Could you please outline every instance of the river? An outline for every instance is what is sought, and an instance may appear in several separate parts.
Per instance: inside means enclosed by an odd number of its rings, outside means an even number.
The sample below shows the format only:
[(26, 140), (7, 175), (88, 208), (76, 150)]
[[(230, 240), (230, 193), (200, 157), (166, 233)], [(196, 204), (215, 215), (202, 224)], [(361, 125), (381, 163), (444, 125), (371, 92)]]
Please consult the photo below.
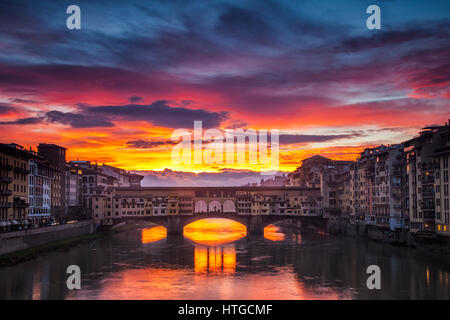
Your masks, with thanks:
[[(324, 234), (287, 231), (274, 226), (266, 227), (264, 238), (252, 239), (246, 237), (245, 227), (227, 220), (213, 219), (196, 223), (185, 228), (185, 237), (167, 238), (163, 227), (138, 228), (81, 244), (75, 247), (48, 252), (35, 259), (12, 266), (0, 267), (0, 299), (450, 299), (450, 265), (447, 259), (412, 249), (373, 242), (361, 238), (339, 237)], [(81, 270), (81, 290), (68, 290), (66, 284), (66, 270), (69, 265), (78, 265)], [(369, 290), (366, 285), (367, 276), (366, 270), (369, 265), (379, 265), (381, 272), (381, 290)]]

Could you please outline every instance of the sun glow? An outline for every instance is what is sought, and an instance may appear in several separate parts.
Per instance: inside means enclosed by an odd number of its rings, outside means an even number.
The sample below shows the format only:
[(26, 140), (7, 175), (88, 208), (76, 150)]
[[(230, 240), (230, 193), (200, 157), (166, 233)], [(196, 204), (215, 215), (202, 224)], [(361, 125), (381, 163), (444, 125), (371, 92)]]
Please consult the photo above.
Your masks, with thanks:
[(157, 227), (147, 228), (142, 230), (142, 242), (143, 244), (155, 242), (163, 239), (167, 237), (167, 229), (161, 226), (155, 226)]
[(225, 219), (204, 219), (191, 223), (184, 228), (184, 236), (189, 239), (199, 244), (210, 246), (216, 246), (221, 244), (233, 242), (246, 236), (247, 231), (245, 226), (237, 222)]
[(283, 241), (285, 238), (285, 234), (280, 232), (280, 228), (274, 225), (270, 225), (264, 228), (264, 238), (265, 238), (272, 241)]
[(211, 247), (200, 246), (196, 246), (194, 254), (195, 270), (196, 273), (210, 273), (231, 274), (235, 272), (236, 264), (236, 251), (234, 247), (227, 246)]

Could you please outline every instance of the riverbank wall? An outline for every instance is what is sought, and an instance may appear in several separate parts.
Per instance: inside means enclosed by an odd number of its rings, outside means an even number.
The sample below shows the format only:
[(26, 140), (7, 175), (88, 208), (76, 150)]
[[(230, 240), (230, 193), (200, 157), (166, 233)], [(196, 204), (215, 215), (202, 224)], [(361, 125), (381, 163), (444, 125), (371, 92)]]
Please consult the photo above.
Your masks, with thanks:
[(437, 253), (442, 254), (450, 254), (450, 238), (439, 236), (427, 236), (412, 234), (407, 230), (397, 230), (393, 231), (379, 228), (377, 226), (367, 225), (359, 223), (351, 223), (345, 219), (339, 219), (329, 224), (328, 231), (333, 234), (339, 234), (354, 237), (362, 237), (374, 241), (415, 248)]
[(65, 240), (70, 238), (77, 237), (93, 233), (94, 231), (94, 227), (91, 221), (82, 221), (77, 223), (45, 227), (35, 229), (25, 230), (0, 234), (0, 255), (4, 255), (10, 253), (31, 248), (38, 246), (44, 245), (51, 242)]

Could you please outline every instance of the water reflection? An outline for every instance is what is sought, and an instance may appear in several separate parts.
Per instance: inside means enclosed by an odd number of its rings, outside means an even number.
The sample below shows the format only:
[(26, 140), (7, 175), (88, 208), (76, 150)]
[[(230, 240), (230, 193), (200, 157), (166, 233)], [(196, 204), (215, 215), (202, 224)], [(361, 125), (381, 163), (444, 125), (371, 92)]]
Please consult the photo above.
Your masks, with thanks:
[[(246, 227), (238, 222), (225, 219), (207, 219), (194, 222), (185, 227), (184, 232), (185, 237), (195, 242), (194, 261), (194, 269), (196, 273), (203, 274), (231, 274), (235, 272), (236, 264), (236, 251), (235, 246), (229, 243), (236, 241), (246, 236)], [(230, 245), (224, 245), (228, 243)]]
[(199, 220), (188, 225), (184, 229), (184, 236), (196, 243), (208, 246), (213, 246), (232, 242), (247, 236), (246, 227), (238, 222), (226, 219), (205, 219), (203, 220)]
[(198, 273), (205, 273), (212, 274), (216, 273), (225, 274), (230, 274), (235, 273), (236, 265), (236, 251), (234, 246), (222, 246), (218, 247), (216, 246), (212, 247), (196, 246), (194, 254), (195, 272)]
[(272, 241), (281, 241), (285, 240), (285, 234), (281, 232), (280, 233), (280, 228), (274, 225), (270, 225), (264, 228), (264, 238), (265, 238)]
[[(450, 299), (449, 277), (450, 267), (448, 260), (416, 250), (367, 241), (360, 238), (342, 238), (316, 234), (300, 234), (292, 231), (270, 227), (265, 234), (277, 234), (271, 239), (249, 239), (229, 228), (230, 235), (221, 234), (217, 239), (199, 236), (198, 228), (185, 233), (185, 238), (166, 238), (164, 229), (156, 227), (119, 233), (65, 250), (50, 252), (41, 256), (37, 259), (9, 267), (0, 267), (0, 299), (413, 299)], [(82, 271), (82, 290), (69, 291), (66, 286), (66, 267), (71, 264), (78, 264)], [(382, 290), (368, 290), (365, 284), (367, 279), (366, 268), (372, 264), (378, 264), (382, 271)]]
[[(247, 235), (246, 228), (245, 226), (237, 222), (230, 220), (217, 218), (219, 219), (206, 219), (197, 221), (187, 225), (184, 229), (184, 236), (196, 243), (211, 246), (232, 242), (241, 239)], [(167, 237), (167, 229), (161, 226), (155, 226), (157, 227), (146, 228), (142, 229), (142, 243), (144, 244), (158, 241)], [(281, 241), (285, 240), (285, 235), (278, 226), (270, 225), (264, 228), (264, 238), (273, 241)], [(297, 238), (293, 240), (299, 243)], [(294, 233), (292, 236), (295, 237)]]
[(155, 226), (157, 227), (146, 228), (142, 230), (142, 243), (144, 244), (158, 241), (166, 238), (167, 236), (167, 230), (165, 227), (161, 226)]
[(41, 274), (38, 270), (33, 276), (33, 282), (32, 299), (35, 300), (40, 300), (41, 298), (41, 281), (40, 276), (41, 278)]

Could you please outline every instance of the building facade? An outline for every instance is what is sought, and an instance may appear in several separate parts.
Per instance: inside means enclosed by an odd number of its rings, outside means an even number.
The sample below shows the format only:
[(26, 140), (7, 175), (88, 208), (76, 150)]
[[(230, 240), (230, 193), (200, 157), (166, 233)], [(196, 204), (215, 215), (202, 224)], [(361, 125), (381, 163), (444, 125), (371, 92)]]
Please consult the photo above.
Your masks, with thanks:
[(53, 144), (40, 143), (38, 146), (38, 155), (48, 160), (52, 165), (55, 169), (55, 176), (53, 180), (52, 189), (52, 215), (57, 218), (67, 217), (66, 192), (66, 176), (65, 172), (66, 168), (66, 148)]
[(29, 160), (29, 174), (28, 178), (29, 182), (29, 204), (28, 215), (31, 225), (40, 225), (47, 224), (50, 220), (52, 211), (52, 188), (57, 170), (51, 165), (49, 161), (36, 155)]
[(21, 146), (16, 144), (0, 144), (0, 227), (5, 229), (15, 228), (28, 224), (29, 188), (28, 183), (28, 177), (29, 171), (28, 166), (28, 162), (31, 156), (29, 152)]
[(448, 230), (448, 225), (446, 218), (446, 212), (448, 216), (448, 168), (447, 170), (448, 157), (450, 122), (442, 126), (434, 126), (424, 128), (417, 137), (404, 142), (405, 172), (405, 182), (404, 186), (405, 202), (405, 211), (408, 216), (410, 221), (409, 225), (411, 233), (430, 236), (436, 235), (436, 233), (443, 235), (448, 235), (448, 231), (444, 231), (444, 226)]

